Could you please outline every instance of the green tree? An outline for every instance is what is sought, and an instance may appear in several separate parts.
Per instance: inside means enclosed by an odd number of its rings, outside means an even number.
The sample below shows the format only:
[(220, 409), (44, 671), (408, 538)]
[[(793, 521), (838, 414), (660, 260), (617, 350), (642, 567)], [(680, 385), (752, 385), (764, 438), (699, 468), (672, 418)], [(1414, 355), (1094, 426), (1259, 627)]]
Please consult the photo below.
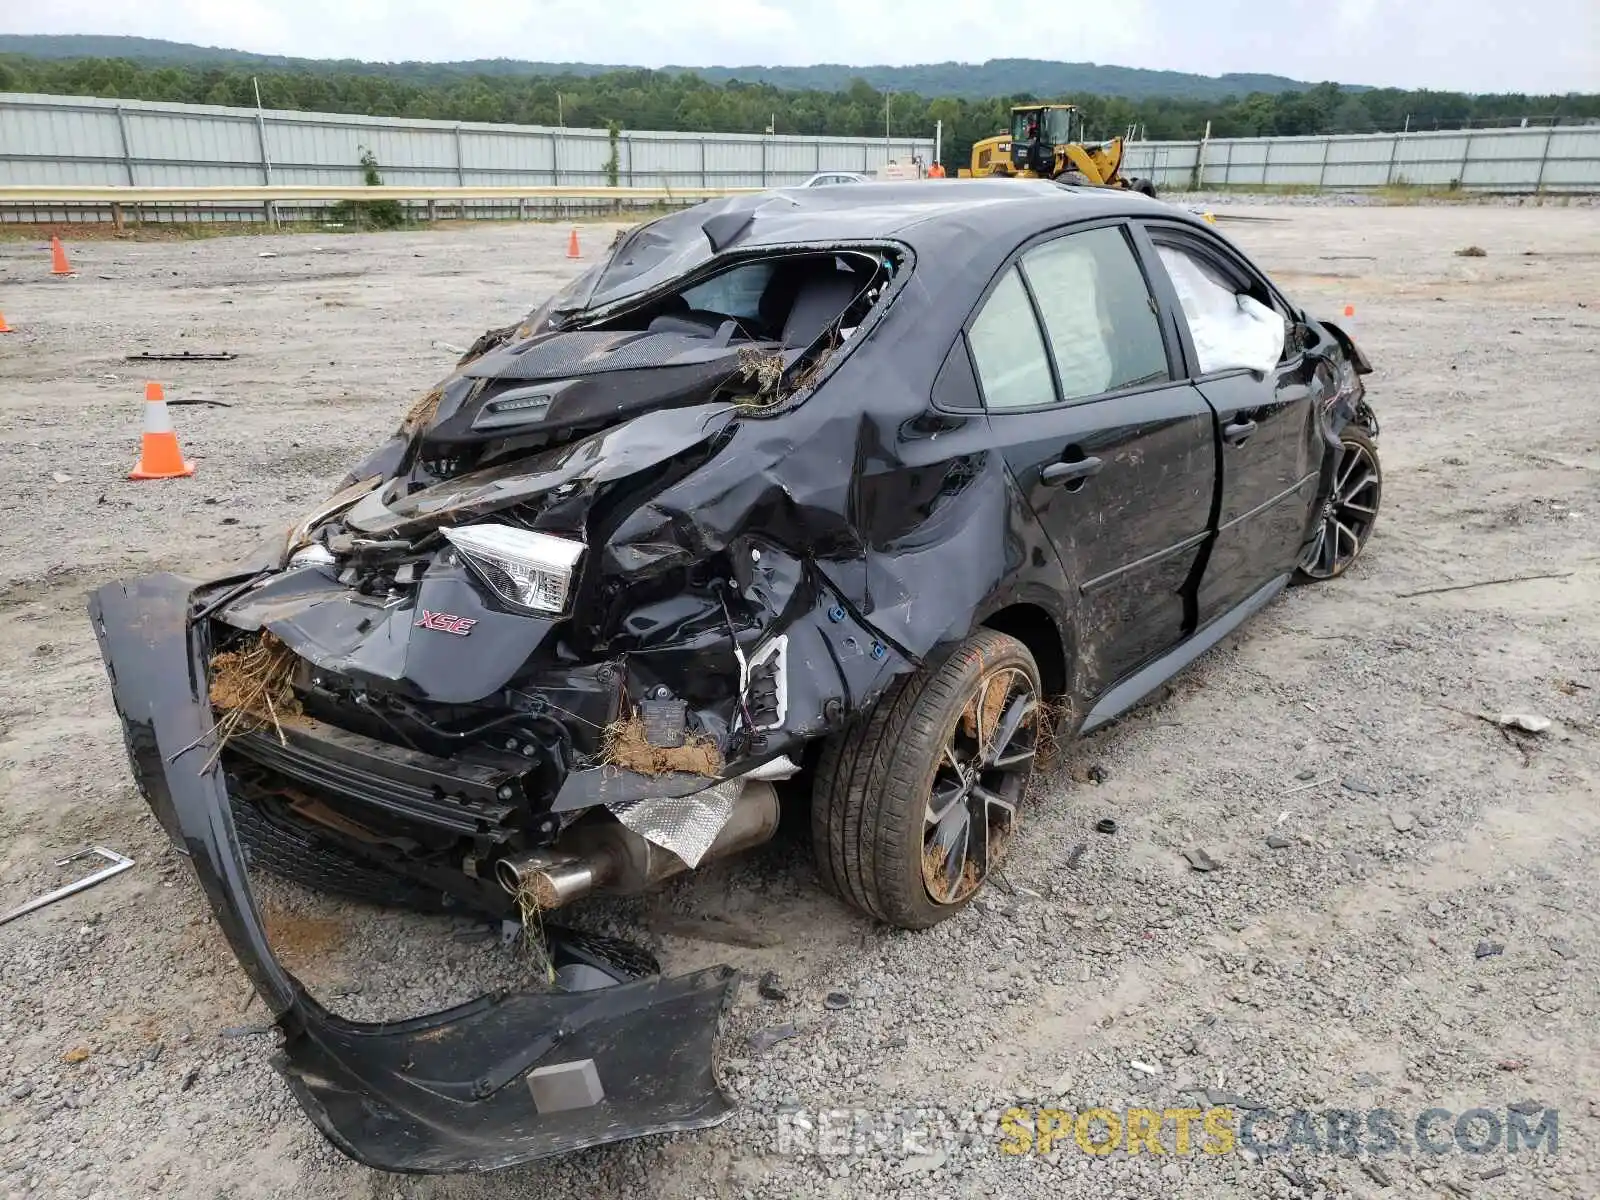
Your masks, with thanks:
[(1281, 91), (1270, 77), (1247, 77), (1243, 82), (1263, 88), (1238, 95), (1185, 96), (1135, 71), (1151, 88), (1143, 97), (1053, 91), (1061, 76), (1020, 60), (962, 69), (989, 94), (921, 95), (910, 84), (938, 89), (951, 73), (941, 66), (888, 75), (840, 68), (763, 69), (763, 77), (801, 80), (802, 86), (787, 88), (707, 70), (706, 75), (642, 70), (531, 75), (510, 64), (265, 63), (258, 60), (154, 64), (107, 58), (52, 60), (0, 55), (0, 90), (243, 106), (253, 106), (252, 75), (259, 81), (264, 104), (279, 109), (552, 125), (561, 117), (568, 126), (754, 133), (776, 115), (781, 133), (882, 138), (887, 90), (873, 81), (894, 82), (888, 110), (894, 137), (930, 137), (936, 121), (944, 121), (946, 166), (965, 165), (973, 142), (1008, 128), (1010, 104), (1035, 100), (1078, 102), (1093, 137), (1116, 136), (1133, 124), (1155, 139), (1197, 138), (1210, 121), (1214, 136), (1312, 134), (1337, 131), (1424, 129), (1518, 123), (1523, 117), (1600, 118), (1600, 95), (1481, 95), (1389, 89), (1347, 91), (1331, 83)]
[(609, 156), (602, 166), (607, 179), (607, 185), (614, 188), (619, 186), (620, 159), (619, 154), (620, 126), (614, 119), (608, 123), (607, 130), (609, 146)]
[[(330, 211), (330, 215), (335, 221), (371, 229), (394, 229), (405, 225), (405, 213), (402, 205), (396, 200), (358, 201), (347, 200), (335, 205)], [(377, 187), (383, 183), (375, 154), (363, 145), (359, 150), (359, 160), (366, 186)]]

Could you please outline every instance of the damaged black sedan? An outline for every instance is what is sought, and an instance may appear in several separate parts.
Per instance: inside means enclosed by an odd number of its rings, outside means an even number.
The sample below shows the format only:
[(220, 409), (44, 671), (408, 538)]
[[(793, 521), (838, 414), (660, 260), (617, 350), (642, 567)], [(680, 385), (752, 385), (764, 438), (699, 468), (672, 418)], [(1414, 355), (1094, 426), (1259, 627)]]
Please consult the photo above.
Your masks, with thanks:
[(356, 1025), (325, 1012), (273, 958), (248, 888), (248, 867), (380, 903), (524, 920), (597, 892), (634, 892), (772, 838), (784, 803), (807, 804), (822, 885), (872, 917), (910, 930), (931, 927), (967, 905), (1026, 825), (1026, 789), (1044, 746), (1114, 720), (1293, 581), (1339, 576), (1364, 549), (1377, 517), (1382, 481), (1362, 377), (1372, 369), (1346, 332), (1301, 310), (1210, 223), (1144, 197), (1046, 183), (976, 181), (770, 192), (707, 203), (629, 230), (588, 272), (518, 325), (489, 332), (331, 496), (256, 560), (219, 579), (153, 576), (100, 589), (90, 603), (140, 787), (179, 848), (191, 855), (221, 924), (287, 1034), (279, 1065), (316, 1123), (353, 1157), (393, 1170), (486, 1168), (644, 1133), (703, 1127), (728, 1114), (710, 1062), (717, 1018), (736, 980), (726, 968), (672, 979), (576, 936), (552, 935), (556, 988), (500, 995), (400, 1025)]

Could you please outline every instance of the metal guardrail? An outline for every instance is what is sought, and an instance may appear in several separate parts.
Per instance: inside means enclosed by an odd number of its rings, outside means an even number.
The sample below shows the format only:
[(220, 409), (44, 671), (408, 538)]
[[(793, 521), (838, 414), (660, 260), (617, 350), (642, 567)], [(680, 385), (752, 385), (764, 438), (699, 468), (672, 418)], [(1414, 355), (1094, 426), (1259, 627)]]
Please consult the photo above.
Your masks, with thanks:
[(711, 198), (763, 191), (756, 187), (627, 187), (531, 184), (523, 186), (318, 185), (314, 184), (165, 186), (24, 184), (0, 186), (0, 220), (31, 221), (46, 224), (83, 219), (102, 220), (107, 210), (116, 229), (122, 230), (128, 217), (139, 223), (237, 218), (264, 219), (268, 224), (324, 218), (335, 203), (389, 201), (404, 204), (415, 216), (432, 222), (441, 209), (458, 217), (489, 216), (541, 219), (559, 218), (575, 211), (602, 212), (658, 204), (686, 206)]
[[(330, 211), (338, 202), (395, 199), (412, 218), (547, 219), (663, 205), (677, 207), (731, 192), (800, 184), (817, 172), (874, 172), (891, 161), (932, 160), (933, 139), (745, 133), (674, 132), (518, 125), (8, 93), (0, 93), (0, 225), (112, 221), (164, 223), (338, 220)], [(367, 152), (374, 155), (388, 191), (340, 192), (336, 188), (363, 188)], [(95, 194), (82, 188), (191, 189)]]
[(309, 201), (445, 201), (546, 199), (651, 201), (700, 200), (734, 194), (758, 192), (761, 188), (683, 188), (552, 186), (455, 186), (355, 185), (162, 186), (0, 185), (0, 204), (72, 204), (219, 203), (228, 204)]

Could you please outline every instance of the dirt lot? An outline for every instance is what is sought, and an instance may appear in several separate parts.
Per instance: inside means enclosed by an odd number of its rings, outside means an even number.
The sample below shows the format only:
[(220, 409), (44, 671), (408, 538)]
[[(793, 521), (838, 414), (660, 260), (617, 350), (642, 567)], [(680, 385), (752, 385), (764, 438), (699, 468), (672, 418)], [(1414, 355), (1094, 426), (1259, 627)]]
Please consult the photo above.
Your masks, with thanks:
[[(1600, 209), (1240, 207), (1227, 229), (1292, 291), (1330, 312), (1354, 303), (1382, 429), (1386, 507), (1370, 552), (1346, 579), (1289, 593), (1152, 705), (1080, 745), (1033, 791), (1028, 838), (987, 900), (931, 934), (879, 930), (818, 894), (805, 846), (779, 845), (640, 903), (587, 905), (582, 922), (614, 932), (643, 922), (668, 971), (724, 960), (749, 972), (727, 1034), (726, 1076), (742, 1111), (706, 1135), (632, 1143), (477, 1179), (378, 1176), (341, 1158), (312, 1130), (267, 1062), (273, 1041), (182, 860), (171, 854), (132, 787), (84, 607), (86, 590), (123, 575), (217, 559), (285, 526), (450, 366), (457, 346), (529, 309), (569, 273), (565, 227), (505, 225), (432, 233), (69, 244), (77, 277), (53, 280), (39, 244), (0, 245), (0, 310), (17, 332), (0, 336), (0, 463), (12, 495), (0, 581), (0, 911), (63, 881), (52, 860), (90, 843), (121, 849), (139, 864), (114, 882), (0, 929), (0, 1197), (455, 1197), (851, 1195), (1595, 1197), (1600, 1194), (1600, 929), (1593, 898), (1600, 847), (1600, 440), (1593, 401), (1600, 370)], [(1265, 1109), (1260, 1138), (1284, 1138), (1289, 1110), (1333, 1110), (1391, 1110), (1404, 1140), (1431, 1107), (1443, 1150), (1344, 1158), (1299, 1136), (1286, 1154), (1178, 1152), (1094, 1155), (1065, 1138), (1051, 1154), (1006, 1155), (1001, 1131), (819, 1154), (779, 1137), (823, 1109), (981, 1111), (1013, 1106)], [(527, 970), (483, 929), (338, 905), (262, 883), (279, 949), (339, 1009), (365, 1017), (422, 1012)], [(172, 409), (193, 479), (131, 484), (145, 374), (125, 353), (235, 350), (235, 361), (163, 371), (170, 399), (225, 401)], [(1557, 1110), (1559, 1149), (1468, 1154), (1450, 1138), (1455, 1113)], [(1476, 717), (1519, 711), (1553, 718), (1549, 732), (1521, 738)], [(1527, 574), (1560, 577), (1419, 595), (1415, 591)], [(749, 1035), (787, 1024), (797, 1035), (761, 1051)], [(761, 999), (753, 983), (771, 969), (788, 998)], [(1182, 852), (1200, 847), (1219, 869), (1194, 871)], [(610, 231), (586, 225), (585, 252), (599, 250)]]

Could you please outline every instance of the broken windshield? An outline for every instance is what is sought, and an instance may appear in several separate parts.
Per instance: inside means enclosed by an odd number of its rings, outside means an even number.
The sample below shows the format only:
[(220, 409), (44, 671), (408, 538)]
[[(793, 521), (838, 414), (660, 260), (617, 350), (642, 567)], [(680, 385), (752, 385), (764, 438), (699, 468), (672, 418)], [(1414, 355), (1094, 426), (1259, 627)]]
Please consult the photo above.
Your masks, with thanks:
[(699, 228), (706, 218), (705, 205), (643, 224), (623, 235), (603, 261), (575, 280), (551, 302), (550, 311), (560, 315), (603, 305), (639, 293), (655, 285), (682, 274), (707, 261), (713, 254), (709, 241)]

